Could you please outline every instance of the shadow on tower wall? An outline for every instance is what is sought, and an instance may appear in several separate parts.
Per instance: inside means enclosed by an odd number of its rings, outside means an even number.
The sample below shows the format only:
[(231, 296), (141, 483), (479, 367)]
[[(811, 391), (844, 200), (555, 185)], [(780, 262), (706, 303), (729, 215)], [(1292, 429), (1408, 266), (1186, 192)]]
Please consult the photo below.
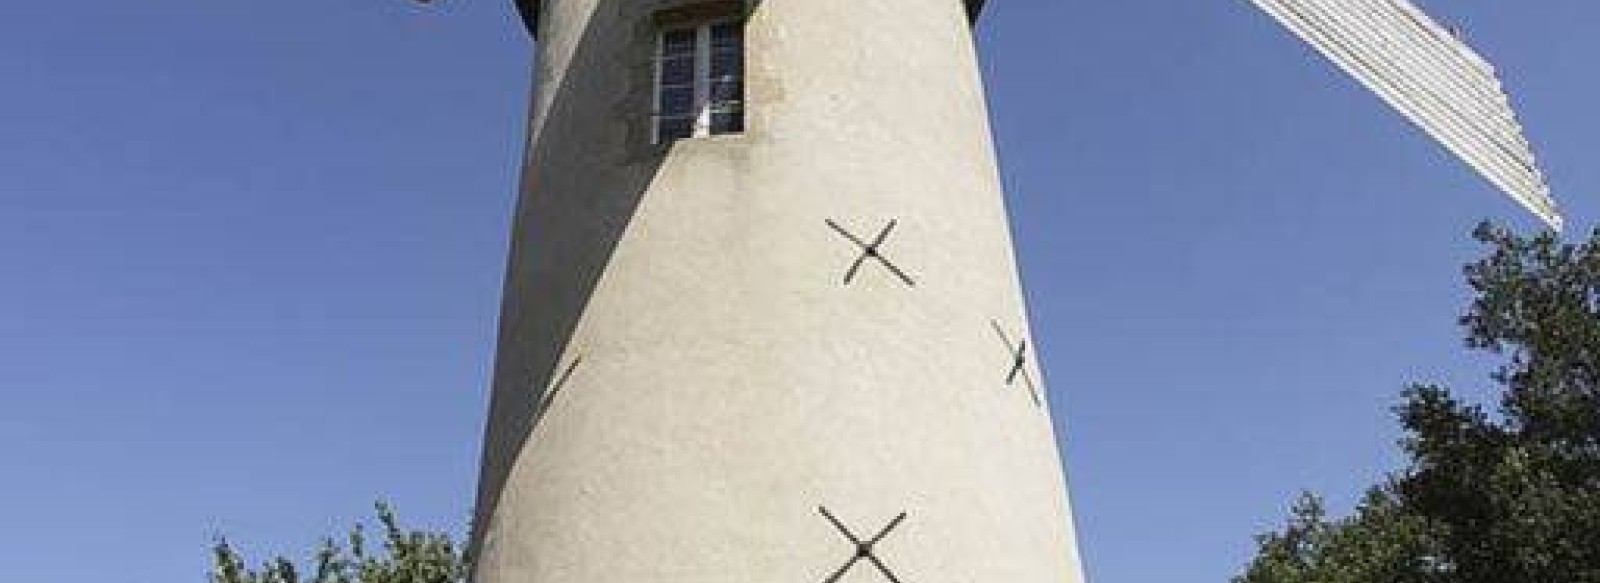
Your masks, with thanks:
[[(547, 392), (571, 363), (561, 362), (587, 305), (652, 182), (671, 151), (671, 146), (652, 144), (653, 77), (656, 26), (651, 16), (658, 11), (696, 3), (682, 0), (600, 1), (579, 35), (561, 79), (542, 71), (540, 91), (552, 92), (545, 113), (532, 125), (512, 234), (489, 415), (468, 555), (478, 558), (515, 463), (540, 421)], [(748, 0), (746, 12), (754, 11), (761, 0)]]

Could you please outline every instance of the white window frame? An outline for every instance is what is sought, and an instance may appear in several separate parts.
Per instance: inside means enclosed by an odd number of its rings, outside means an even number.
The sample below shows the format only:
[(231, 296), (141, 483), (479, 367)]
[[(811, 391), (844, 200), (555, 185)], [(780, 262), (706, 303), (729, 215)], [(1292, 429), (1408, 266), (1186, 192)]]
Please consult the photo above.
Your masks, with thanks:
[[(721, 135), (734, 135), (736, 133), (712, 134), (712, 113), (711, 93), (713, 81), (711, 71), (711, 63), (713, 52), (711, 28), (726, 24), (742, 25), (742, 20), (735, 18), (719, 18), (662, 27), (656, 31), (656, 44), (653, 58), (654, 68), (651, 124), (652, 128), (652, 141), (657, 144), (668, 143), (661, 134), (663, 117), (662, 100), (665, 87), (663, 83), (663, 67), (666, 38), (671, 33), (692, 30), (695, 34), (693, 93), (693, 105), (695, 117), (691, 135), (684, 139), (695, 139)], [(746, 41), (741, 30), (740, 51), (741, 64), (746, 60)], [(741, 95), (741, 118), (746, 117), (745, 100)], [(744, 81), (743, 65), (740, 72), (740, 82)]]

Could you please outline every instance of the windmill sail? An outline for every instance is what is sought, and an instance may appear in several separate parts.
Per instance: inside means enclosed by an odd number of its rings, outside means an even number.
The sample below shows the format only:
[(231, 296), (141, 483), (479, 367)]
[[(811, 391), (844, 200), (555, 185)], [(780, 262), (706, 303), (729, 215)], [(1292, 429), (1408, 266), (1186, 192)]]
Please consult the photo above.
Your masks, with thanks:
[(1563, 222), (1535, 156), (1493, 66), (1460, 39), (1407, 0), (1251, 0), (1377, 94), (1498, 187), (1558, 231)]

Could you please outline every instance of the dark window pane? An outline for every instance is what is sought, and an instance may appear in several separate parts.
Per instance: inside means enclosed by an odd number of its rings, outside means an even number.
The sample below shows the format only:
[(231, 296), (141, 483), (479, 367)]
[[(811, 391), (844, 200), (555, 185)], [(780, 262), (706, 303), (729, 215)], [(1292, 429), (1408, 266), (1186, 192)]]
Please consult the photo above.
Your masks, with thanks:
[(710, 73), (713, 80), (717, 80), (727, 77), (741, 76), (743, 72), (743, 55), (738, 51), (716, 51), (711, 54), (710, 65)]
[(731, 111), (713, 113), (711, 117), (711, 134), (723, 134), (740, 133), (744, 131), (744, 115), (742, 109), (738, 109)]
[(711, 26), (711, 41), (713, 48), (739, 48), (742, 44), (742, 25), (739, 23), (723, 23)]
[(663, 34), (662, 51), (664, 56), (680, 54), (693, 54), (696, 44), (696, 32), (693, 28), (668, 31)]
[(694, 121), (693, 117), (672, 117), (670, 118), (659, 118), (658, 123), (658, 129), (659, 141), (667, 141), (693, 137)]
[(697, 52), (692, 48), (687, 50), (669, 51), (662, 51), (658, 57), (662, 59), (681, 58), (693, 58)]
[(666, 59), (661, 62), (661, 85), (694, 85), (695, 59), (691, 56), (687, 57)]
[(666, 88), (661, 91), (660, 98), (660, 115), (682, 115), (691, 113), (694, 108), (694, 90), (691, 86), (683, 88)]
[(736, 79), (731, 81), (712, 82), (710, 98), (712, 103), (736, 102), (743, 100), (744, 87), (742, 81)]

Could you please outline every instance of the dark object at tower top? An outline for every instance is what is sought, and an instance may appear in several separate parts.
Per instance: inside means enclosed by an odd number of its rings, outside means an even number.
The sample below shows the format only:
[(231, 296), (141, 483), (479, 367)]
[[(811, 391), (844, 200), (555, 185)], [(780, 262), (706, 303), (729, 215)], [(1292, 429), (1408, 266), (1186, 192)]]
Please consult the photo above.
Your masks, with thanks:
[[(541, 0), (513, 0), (529, 32), (533, 35), (537, 34), (537, 23)], [(969, 16), (974, 22), (977, 18), (987, 0), (962, 0), (966, 5)]]

